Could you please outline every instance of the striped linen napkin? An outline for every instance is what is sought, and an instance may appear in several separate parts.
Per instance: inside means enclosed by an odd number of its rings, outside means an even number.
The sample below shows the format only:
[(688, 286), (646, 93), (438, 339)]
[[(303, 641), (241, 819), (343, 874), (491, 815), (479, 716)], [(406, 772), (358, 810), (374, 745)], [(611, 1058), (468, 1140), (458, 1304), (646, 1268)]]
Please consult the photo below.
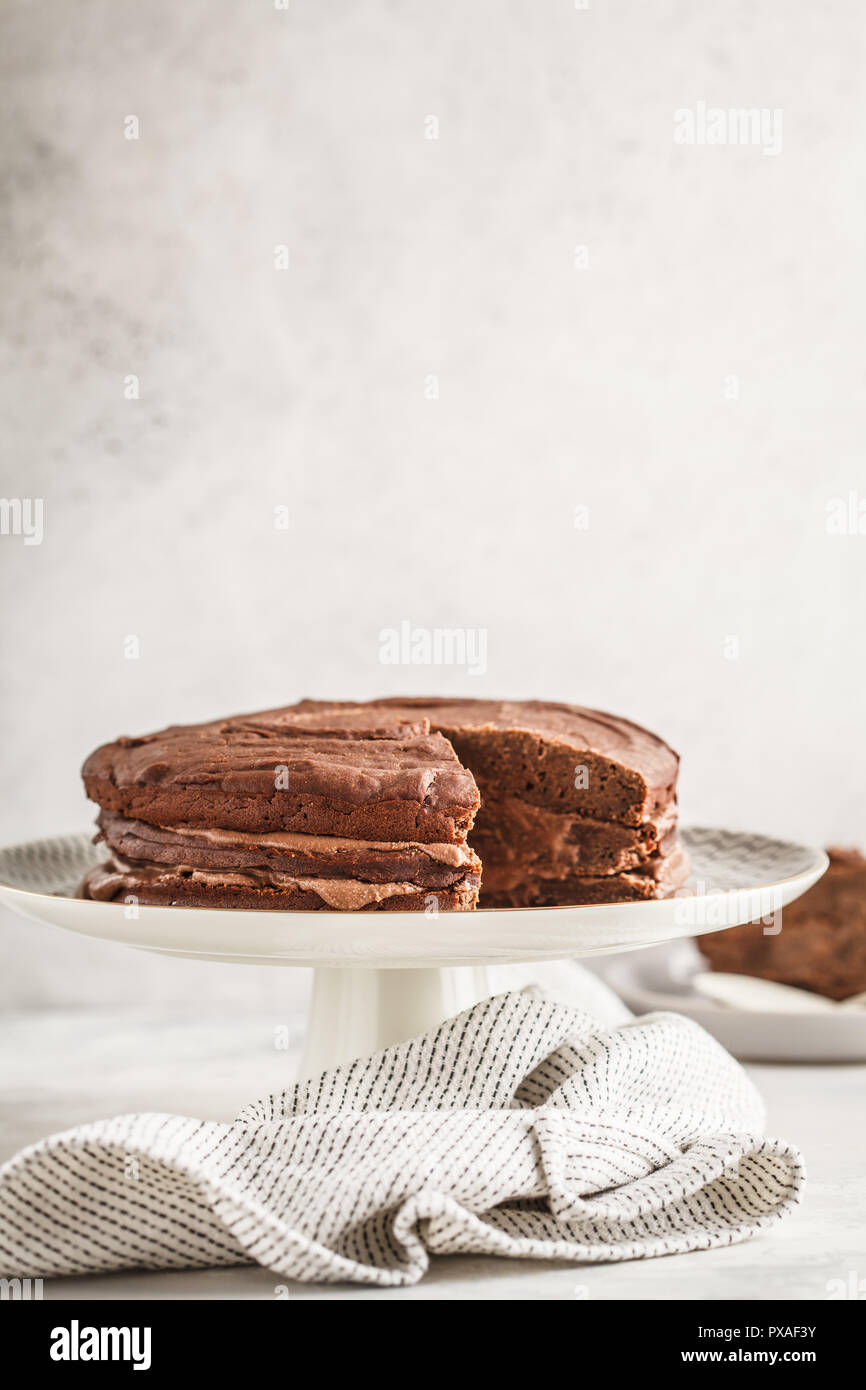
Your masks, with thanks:
[(257, 1263), (289, 1279), (392, 1286), (420, 1281), (433, 1254), (464, 1253), (607, 1263), (742, 1242), (786, 1214), (798, 1200), (803, 1180), (802, 1158), (789, 1144), (762, 1137), (763, 1103), (740, 1066), (698, 1025), (678, 1015), (658, 1013), (611, 1027), (531, 989), (496, 996), (456, 1016), (428, 1034), (344, 1066), (245, 1108), (233, 1123), (204, 1122), (166, 1114), (134, 1114), (83, 1126), (32, 1145), (0, 1168), (0, 1265), (4, 1274), (37, 1277), (133, 1268), (164, 1269)]

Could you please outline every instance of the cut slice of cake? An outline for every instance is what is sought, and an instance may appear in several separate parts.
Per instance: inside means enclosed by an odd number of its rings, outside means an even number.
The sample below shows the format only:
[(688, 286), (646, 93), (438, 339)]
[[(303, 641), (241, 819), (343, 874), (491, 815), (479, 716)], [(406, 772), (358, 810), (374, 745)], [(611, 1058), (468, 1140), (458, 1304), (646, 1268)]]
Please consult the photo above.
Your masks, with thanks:
[(678, 837), (676, 791), (679, 757), (661, 738), (628, 720), (586, 708), (540, 701), (444, 700), (437, 697), (377, 700), (365, 705), (303, 701), (295, 708), (311, 714), (377, 712), (380, 717), (424, 718), (447, 739), (478, 782), (482, 800), (470, 838), (484, 865), (481, 907), (543, 906), (667, 897), (679, 891), (688, 879), (689, 861)]
[[(372, 702), (365, 708), (387, 710), (406, 718), (424, 717), (450, 741), (461, 760), (471, 769), (485, 801), (495, 802), (509, 796), (534, 806), (637, 827), (651, 827), (674, 806), (679, 757), (662, 739), (626, 719), (573, 705), (540, 701), (445, 700), (436, 698)], [(302, 702), (299, 710), (313, 702)]]

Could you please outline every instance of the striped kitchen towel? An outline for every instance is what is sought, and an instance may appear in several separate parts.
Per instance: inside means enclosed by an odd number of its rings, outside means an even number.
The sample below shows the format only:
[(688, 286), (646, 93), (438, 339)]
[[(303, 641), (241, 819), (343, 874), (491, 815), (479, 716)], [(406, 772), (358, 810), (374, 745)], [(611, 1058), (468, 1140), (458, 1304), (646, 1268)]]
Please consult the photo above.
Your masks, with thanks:
[(786, 1143), (762, 1137), (762, 1101), (739, 1065), (699, 1026), (676, 1014), (649, 1015), (612, 1028), (532, 990), (489, 998), (428, 1034), (337, 1069), (247, 1107), (233, 1123), (204, 1122), (165, 1114), (129, 1115), (76, 1128), (27, 1148), (0, 1169), (0, 1265), (4, 1274), (41, 1277), (131, 1268), (183, 1268), (255, 1262), (289, 1279), (392, 1286), (421, 1280), (431, 1255), (460, 1253), (606, 1262), (696, 1250), (745, 1240), (790, 1211), (804, 1181), (800, 1154)]

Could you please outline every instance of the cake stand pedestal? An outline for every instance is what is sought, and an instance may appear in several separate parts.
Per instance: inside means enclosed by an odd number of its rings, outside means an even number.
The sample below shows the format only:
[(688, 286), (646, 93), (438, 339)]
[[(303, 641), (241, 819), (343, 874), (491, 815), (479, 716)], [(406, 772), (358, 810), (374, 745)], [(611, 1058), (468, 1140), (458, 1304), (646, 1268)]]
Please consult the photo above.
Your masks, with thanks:
[(457, 968), (371, 969), (357, 968), (317, 968), (314, 972), (310, 1009), (299, 1079), (315, 1076), (346, 1061), (375, 1053), (390, 1045), (425, 1032), (497, 992), (490, 969), (480, 966)]
[[(494, 995), (535, 985), (557, 1001), (590, 1009), (594, 991), (598, 993), (600, 1007), (610, 1011), (610, 996), (605, 986), (595, 980), (577, 976), (572, 959), (529, 964), (405, 969), (315, 968), (300, 1079), (305, 1079), (358, 1057), (367, 1056), (399, 1042), (431, 1030), (449, 1018)], [(622, 1006), (621, 1019), (629, 1017), (629, 1011)]]

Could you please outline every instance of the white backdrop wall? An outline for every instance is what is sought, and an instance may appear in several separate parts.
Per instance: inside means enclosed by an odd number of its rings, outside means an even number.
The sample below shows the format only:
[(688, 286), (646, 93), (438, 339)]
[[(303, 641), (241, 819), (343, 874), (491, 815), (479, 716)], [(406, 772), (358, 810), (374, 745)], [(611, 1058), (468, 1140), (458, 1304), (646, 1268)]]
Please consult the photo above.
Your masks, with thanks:
[[(3, 758), (0, 830), (4, 843), (87, 826), (93, 814), (80, 789), (79, 764), (93, 745), (120, 734), (313, 696), (437, 691), (567, 699), (620, 711), (663, 733), (681, 752), (683, 817), (828, 842), (865, 839), (863, 718), (866, 472), (863, 447), (862, 90), (866, 21), (858, 0), (792, 8), (789, 0), (661, 3), (373, 0), (267, 1), (6, 0), (2, 13), (5, 203), (3, 496), (44, 499), (43, 543), (2, 534)], [(0, 997), (10, 1004), (284, 997), (303, 983), (282, 973), (168, 962), (76, 940), (5, 917), (0, 924)], [(486, 671), (381, 664), (380, 631), (402, 623), (486, 632)], [(779, 113), (781, 145), (676, 143), (677, 110), (701, 119), (701, 105)]]

